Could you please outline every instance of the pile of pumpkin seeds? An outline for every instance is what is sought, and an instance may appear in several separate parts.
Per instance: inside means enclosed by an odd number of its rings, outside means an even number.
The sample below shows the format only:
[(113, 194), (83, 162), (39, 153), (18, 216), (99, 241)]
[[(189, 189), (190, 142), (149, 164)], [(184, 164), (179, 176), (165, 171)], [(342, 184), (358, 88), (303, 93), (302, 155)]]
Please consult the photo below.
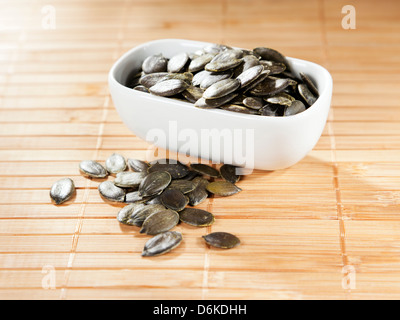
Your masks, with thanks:
[(143, 62), (140, 70), (132, 71), (126, 83), (128, 87), (155, 95), (173, 98), (193, 103), (196, 108), (211, 109), (218, 108), (224, 110), (254, 115), (269, 116), (291, 116), (304, 111), (315, 103), (319, 96), (318, 89), (310, 78), (304, 73), (300, 73), (300, 79), (294, 75), (285, 56), (274, 49), (263, 47), (258, 47), (252, 50), (237, 49), (224, 45), (214, 44), (192, 53), (179, 53), (168, 59), (161, 53), (147, 57)]
[[(231, 196), (242, 190), (234, 184), (239, 181), (240, 176), (236, 174), (236, 166), (224, 164), (218, 170), (209, 165), (198, 163), (193, 163), (188, 166), (176, 160), (162, 159), (148, 163), (137, 159), (125, 159), (121, 154), (113, 153), (105, 162), (105, 166), (93, 160), (82, 161), (79, 165), (80, 173), (89, 178), (106, 178), (110, 175), (116, 176), (113, 181), (108, 180), (101, 182), (98, 186), (98, 190), (101, 196), (105, 201), (127, 203), (117, 214), (117, 219), (121, 224), (139, 227), (141, 233), (153, 236), (144, 246), (142, 256), (157, 256), (168, 252), (178, 246), (183, 238), (181, 232), (171, 231), (180, 222), (197, 227), (207, 227), (214, 223), (215, 218), (213, 214), (205, 210), (193, 208), (203, 202), (210, 196)], [(50, 191), (50, 196), (56, 204), (60, 204), (70, 199), (75, 194), (75, 187), (73, 181), (69, 178), (64, 178), (54, 183)], [(234, 235), (224, 232), (214, 232), (202, 237), (209, 246), (227, 249), (235, 247), (240, 244), (240, 240)]]

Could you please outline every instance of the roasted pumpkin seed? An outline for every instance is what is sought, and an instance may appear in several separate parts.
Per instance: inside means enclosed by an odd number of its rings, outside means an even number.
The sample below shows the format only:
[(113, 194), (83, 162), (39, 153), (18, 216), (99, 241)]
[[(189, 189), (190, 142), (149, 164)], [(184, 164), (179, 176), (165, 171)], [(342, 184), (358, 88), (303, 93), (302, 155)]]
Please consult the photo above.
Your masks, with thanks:
[(242, 72), (236, 79), (240, 80), (241, 88), (243, 88), (245, 87), (257, 79), (261, 73), (264, 69), (265, 68), (261, 65), (257, 65), (255, 66), (250, 68)]
[(149, 88), (150, 93), (154, 94), (155, 95), (162, 96), (166, 97), (175, 95), (185, 90), (189, 87), (188, 83), (182, 80), (178, 79), (172, 79), (168, 80), (162, 81), (156, 83), (156, 84)]
[(110, 201), (119, 202), (124, 202), (126, 193), (123, 189), (118, 187), (111, 181), (103, 181), (98, 187), (99, 192), (102, 197)]
[(170, 185), (169, 184), (167, 191), (170, 187), (172, 189), (176, 189), (183, 193), (184, 194), (186, 194), (194, 190), (196, 186), (195, 182), (187, 180), (181, 179), (177, 180), (173, 180)]
[(156, 256), (167, 253), (178, 246), (181, 242), (183, 238), (181, 233), (174, 231), (169, 231), (157, 235), (152, 238), (146, 242), (142, 254), (145, 257)]
[(238, 168), (238, 167), (232, 165), (226, 164), (225, 164), (220, 167), (220, 173), (222, 178), (231, 183), (234, 184), (239, 181), (240, 177), (241, 176), (236, 173)]
[(108, 173), (106, 169), (99, 163), (95, 161), (91, 160), (85, 160), (80, 162), (79, 167), (80, 171), (83, 175), (95, 178), (103, 178), (107, 177)]
[(207, 199), (208, 195), (206, 188), (209, 183), (210, 182), (202, 177), (196, 177), (192, 180), (196, 185), (195, 189), (187, 194), (187, 195), (189, 199), (189, 204), (193, 206), (195, 206), (201, 203)]
[(177, 163), (156, 163), (150, 166), (148, 170), (149, 174), (150, 173), (158, 171), (165, 171), (169, 173), (171, 175), (172, 179), (179, 179), (185, 177), (189, 172), (189, 170), (187, 166), (179, 162), (175, 162)]
[(141, 203), (147, 201), (147, 198), (146, 198), (139, 193), (139, 191), (134, 191), (126, 193), (125, 200), (124, 202), (129, 203)]
[(240, 81), (236, 79), (225, 79), (215, 83), (209, 87), (205, 91), (203, 94), (203, 98), (208, 99), (215, 99), (228, 95), (228, 94), (233, 92), (240, 87)]
[(161, 203), (166, 207), (170, 209), (178, 212), (183, 210), (189, 202), (189, 198), (186, 196), (180, 191), (176, 189), (166, 189), (160, 196)]
[(148, 217), (154, 213), (165, 210), (165, 207), (161, 204), (146, 204), (139, 208), (134, 211), (131, 215), (128, 220), (128, 224), (133, 225), (140, 227), (142, 227), (143, 223), (146, 219)]
[(185, 208), (184, 210), (179, 213), (180, 221), (181, 221), (187, 224), (198, 227), (203, 227), (208, 226), (213, 224), (215, 220), (214, 215), (207, 211), (199, 209), (193, 208)]
[(179, 215), (177, 212), (170, 209), (167, 209), (153, 213), (144, 220), (140, 233), (144, 233), (150, 235), (155, 235), (167, 231), (171, 229), (177, 225), (179, 221)]
[(119, 211), (117, 215), (117, 219), (120, 223), (128, 225), (135, 225), (130, 221), (129, 221), (131, 216), (140, 209), (144, 207), (145, 205), (141, 203), (133, 203), (124, 207)]
[(135, 159), (128, 159), (128, 164), (129, 168), (133, 171), (140, 172), (147, 172), (149, 165), (147, 162), (141, 160)]
[(191, 169), (201, 174), (212, 177), (217, 178), (219, 177), (219, 171), (216, 169), (208, 165), (200, 163), (192, 163), (194, 164), (190, 164)]
[(151, 196), (160, 194), (170, 183), (171, 181), (171, 176), (168, 172), (162, 171), (156, 171), (148, 174), (142, 181), (139, 187), (139, 194), (143, 197)]
[(228, 249), (233, 248), (239, 245), (240, 245), (240, 239), (234, 235), (226, 232), (215, 232), (207, 235), (203, 236), (203, 238), (206, 242), (208, 245), (219, 248)]
[(230, 196), (239, 192), (242, 191), (241, 189), (232, 183), (227, 181), (216, 181), (209, 183), (206, 188), (209, 192), (218, 196), (223, 196), (221, 197)]
[(73, 180), (69, 178), (64, 178), (55, 182), (52, 186), (50, 190), (50, 196), (54, 203), (58, 205), (63, 203), (70, 199), (75, 193), (75, 186)]
[(121, 155), (116, 153), (113, 153), (105, 162), (105, 167), (110, 174), (116, 174), (125, 170), (127, 165), (126, 162), (125, 158)]
[(284, 111), (284, 116), (289, 116), (297, 114), (306, 110), (305, 106), (301, 101), (297, 100), (296, 100), (292, 102), (291, 105), (286, 107)]
[(301, 72), (299, 73), (301, 78), (313, 95), (318, 98), (319, 97), (319, 93), (318, 90), (313, 82), (305, 73)]
[(205, 66), (206, 65), (214, 58), (214, 54), (208, 53), (206, 53), (196, 58), (190, 62), (188, 69), (189, 72), (194, 72), (202, 70)]
[(141, 182), (147, 174), (147, 172), (119, 172), (114, 180), (114, 184), (119, 187), (128, 188), (134, 188), (139, 186)]
[(298, 87), (298, 89), (299, 93), (309, 106), (313, 105), (317, 99), (313, 94), (308, 88), (307, 85), (303, 84), (299, 84)]
[(160, 53), (161, 54), (153, 55), (148, 57), (143, 61), (142, 68), (143, 71), (148, 74), (151, 73), (159, 72), (163, 72), (167, 71), (167, 64), (168, 62), (166, 58)]
[(176, 73), (180, 72), (189, 60), (189, 57), (187, 53), (185, 52), (181, 53), (180, 53), (172, 57), (168, 62), (167, 66), (168, 72)]

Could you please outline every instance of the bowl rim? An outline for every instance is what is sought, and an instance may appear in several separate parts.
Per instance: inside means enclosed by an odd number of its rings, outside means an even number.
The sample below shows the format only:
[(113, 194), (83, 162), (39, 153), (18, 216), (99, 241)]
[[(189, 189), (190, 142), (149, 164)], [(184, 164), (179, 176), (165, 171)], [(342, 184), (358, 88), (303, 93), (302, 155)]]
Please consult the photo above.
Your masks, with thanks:
[[(206, 109), (196, 108), (196, 110), (206, 112), (209, 116), (213, 113), (226, 115), (228, 113), (231, 117), (246, 118), (255, 121), (265, 121), (263, 122), (274, 121), (287, 122), (289, 121), (300, 120), (301, 118), (311, 116), (311, 114), (317, 112), (324, 99), (320, 99), (324, 96), (329, 95), (329, 109), (331, 104), (333, 82), (332, 77), (328, 70), (319, 64), (309, 61), (286, 56), (291, 66), (296, 63), (301, 64), (308, 64), (319, 70), (322, 74), (323, 78), (326, 83), (323, 91), (319, 93), (319, 97), (315, 103), (304, 111), (294, 115), (282, 117), (272, 117), (248, 114), (241, 113), (223, 110), (217, 108), (213, 109)], [(196, 44), (209, 45), (215, 44), (216, 43), (195, 40), (172, 38), (168, 38), (164, 39), (159, 39), (146, 42), (132, 48), (119, 57), (112, 66), (108, 74), (109, 87), (113, 85), (126, 92), (132, 94), (161, 103), (167, 102), (187, 108), (193, 108), (193, 103), (169, 99), (165, 97), (158, 96), (132, 89), (120, 83), (115, 77), (115, 72), (122, 63), (137, 51), (153, 44), (160, 44), (164, 43), (169, 45), (173, 42), (184, 42)], [(234, 47), (233, 48), (242, 49), (244, 48)]]

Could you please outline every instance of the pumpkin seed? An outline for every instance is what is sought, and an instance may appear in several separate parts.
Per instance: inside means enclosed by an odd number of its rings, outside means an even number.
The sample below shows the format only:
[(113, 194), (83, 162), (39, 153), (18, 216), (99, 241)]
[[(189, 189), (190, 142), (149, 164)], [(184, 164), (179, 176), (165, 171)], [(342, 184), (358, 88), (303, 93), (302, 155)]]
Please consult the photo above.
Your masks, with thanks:
[(141, 85), (136, 85), (138, 86), (133, 87), (133, 90), (141, 91), (142, 92), (149, 93), (149, 91), (145, 86)]
[(230, 196), (239, 192), (242, 191), (241, 189), (232, 183), (227, 181), (216, 181), (209, 183), (206, 188), (209, 192), (218, 196), (223, 196), (221, 197)]
[(50, 196), (54, 203), (58, 205), (63, 203), (68, 200), (74, 195), (75, 191), (75, 186), (73, 180), (69, 178), (64, 178), (55, 182), (52, 186), (50, 190)]
[(160, 204), (146, 204), (136, 210), (131, 215), (128, 220), (129, 225), (134, 225), (140, 227), (142, 227), (143, 223), (146, 219), (148, 217), (154, 213), (165, 210), (164, 206)]
[(236, 93), (231, 93), (229, 94), (224, 96), (216, 99), (207, 99), (201, 98), (195, 103), (195, 107), (206, 109), (212, 108), (216, 108), (226, 104), (227, 103), (234, 99), (238, 94)]
[(182, 94), (189, 102), (194, 103), (201, 98), (204, 92), (202, 89), (194, 86), (189, 86), (186, 90), (182, 92)]
[(315, 97), (319, 97), (319, 93), (318, 90), (313, 82), (305, 73), (301, 72), (300, 71), (300, 76), (303, 81), (307, 86), (308, 88)]
[(261, 109), (263, 106), (263, 99), (258, 97), (246, 97), (243, 101), (243, 103), (246, 107), (257, 110)]
[(114, 184), (119, 187), (130, 188), (134, 188), (139, 186), (141, 182), (147, 174), (147, 172), (118, 172), (115, 179)]
[(237, 167), (232, 165), (226, 164), (225, 164), (220, 167), (220, 173), (222, 178), (231, 183), (234, 184), (239, 181), (240, 177), (241, 176), (236, 174), (237, 168)]
[(308, 88), (306, 84), (300, 84), (299, 83), (298, 88), (299, 93), (309, 106), (313, 105), (317, 99)]
[(144, 207), (145, 205), (141, 203), (133, 203), (124, 207), (119, 211), (117, 215), (117, 219), (120, 223), (128, 225), (134, 225), (130, 222), (132, 221), (129, 221), (131, 216), (140, 209)]
[(169, 231), (157, 235), (147, 241), (144, 247), (142, 254), (143, 257), (157, 256), (168, 252), (175, 248), (181, 243), (182, 239), (182, 234), (178, 232), (174, 231)]
[(237, 112), (240, 113), (257, 115), (259, 113), (255, 110), (251, 109), (244, 106), (236, 105), (233, 104), (229, 105), (220, 107), (221, 110)]
[(260, 96), (271, 95), (278, 93), (284, 90), (291, 83), (286, 79), (274, 79), (270, 77), (267, 77), (260, 83), (253, 88), (250, 92), (252, 94), (256, 96)]
[(146, 201), (145, 197), (140, 194), (139, 191), (132, 191), (134, 192), (130, 192), (126, 193), (125, 199), (124, 202), (127, 203), (141, 203), (145, 201)]
[(204, 95), (203, 93), (203, 98), (208, 99), (214, 99), (222, 97), (228, 95), (228, 94), (233, 92), (240, 87), (240, 81), (236, 79), (225, 79), (215, 83), (205, 90)]
[(168, 62), (166, 58), (160, 53), (161, 54), (153, 55), (148, 57), (144, 60), (142, 65), (142, 69), (146, 74), (158, 72), (163, 72), (167, 71), (167, 64)]
[(184, 210), (179, 213), (180, 221), (181, 221), (187, 224), (198, 227), (203, 227), (211, 225), (214, 223), (214, 215), (207, 211), (199, 209), (191, 208), (185, 208)]
[(220, 60), (212, 61), (205, 65), (205, 70), (212, 72), (219, 72), (226, 71), (230, 69), (232, 69), (238, 66), (242, 63), (242, 59), (232, 59), (230, 60)]
[(167, 189), (160, 195), (160, 199), (163, 205), (166, 207), (170, 209), (178, 212), (183, 210), (189, 202), (189, 198), (186, 196), (180, 191), (176, 189)]
[(234, 248), (240, 244), (240, 239), (234, 235), (226, 232), (216, 232), (203, 236), (203, 238), (207, 244), (214, 247), (226, 249)]
[(189, 170), (187, 166), (179, 162), (175, 163), (157, 163), (151, 166), (148, 170), (149, 173), (160, 171), (164, 171), (169, 173), (171, 175), (172, 179), (177, 179), (185, 177), (189, 172)]
[(122, 155), (115, 153), (114, 153), (106, 160), (105, 165), (106, 170), (111, 174), (116, 174), (125, 170), (127, 165), (125, 159)]
[(252, 67), (242, 72), (236, 79), (240, 80), (241, 88), (243, 88), (245, 87), (257, 79), (258, 77), (264, 69), (265, 68), (261, 65), (257, 65), (257, 66)]
[(149, 88), (153, 86), (164, 78), (169, 74), (166, 72), (156, 72), (158, 73), (145, 74), (140, 78), (139, 83), (144, 86), (144, 87)]
[(125, 200), (125, 191), (121, 188), (117, 187), (112, 181), (103, 181), (98, 187), (99, 192), (102, 197), (110, 201), (119, 202), (124, 202)]
[(95, 161), (91, 160), (85, 160), (80, 162), (79, 166), (80, 172), (86, 176), (92, 177), (95, 178), (105, 178), (108, 174), (107, 170), (99, 163)]
[(172, 57), (168, 62), (167, 66), (168, 72), (176, 73), (180, 72), (189, 60), (189, 57), (187, 53), (183, 52), (184, 53), (180, 53)]
[(193, 76), (192, 83), (193, 86), (200, 86), (201, 82), (207, 77), (212, 74), (211, 72), (204, 70), (197, 73)]
[(177, 212), (170, 209), (166, 209), (164, 210), (155, 212), (146, 218), (143, 223), (141, 228), (140, 233), (144, 233), (150, 235), (155, 235), (167, 231), (171, 229), (177, 225), (179, 221), (179, 215)]
[(154, 94), (155, 95), (167, 97), (168, 96), (172, 96), (177, 94), (185, 90), (189, 87), (188, 83), (182, 80), (178, 79), (171, 79), (169, 80), (161, 81), (149, 88), (150, 93)]
[(267, 68), (270, 72), (270, 75), (276, 74), (280, 74), (286, 70), (286, 68), (285, 64), (277, 62), (265, 60), (260, 60), (260, 64), (262, 64), (266, 70)]
[(204, 77), (200, 84), (200, 88), (204, 90), (211, 86), (213, 84), (219, 81), (230, 78), (232, 75), (232, 71), (224, 71), (226, 72), (214, 73), (210, 73)]
[(275, 107), (271, 107), (271, 105), (265, 105), (260, 111), (260, 115), (265, 116), (277, 116), (277, 108)]
[(284, 116), (289, 116), (297, 114), (306, 110), (305, 106), (301, 101), (297, 100), (294, 100), (291, 105), (286, 107), (284, 111)]
[(258, 47), (252, 50), (258, 55), (264, 60), (269, 60), (282, 63), (286, 66), (287, 69), (290, 69), (289, 64), (285, 56), (276, 50), (270, 48), (262, 47)]
[(191, 169), (201, 174), (216, 178), (220, 177), (219, 176), (219, 171), (216, 169), (208, 165), (199, 163), (194, 163), (190, 165)]
[(259, 59), (253, 55), (247, 55), (242, 58), (243, 62), (243, 63), (238, 66), (234, 71), (234, 76), (235, 78), (242, 73), (250, 68), (255, 66), (260, 65)]
[(211, 62), (224, 61), (231, 61), (237, 59), (241, 59), (243, 56), (243, 51), (239, 49), (227, 49), (229, 50), (224, 50), (214, 56)]
[(265, 101), (273, 104), (277, 104), (286, 106), (290, 106), (295, 99), (295, 98), (288, 94), (283, 92), (280, 93), (273, 96), (264, 98)]
[(128, 159), (128, 164), (129, 168), (133, 171), (140, 172), (147, 172), (149, 165), (147, 162), (141, 160), (135, 159)]
[(210, 182), (202, 177), (196, 177), (192, 180), (196, 185), (195, 189), (187, 194), (187, 195), (189, 199), (189, 204), (193, 206), (195, 206), (201, 203), (206, 200), (208, 196), (208, 191), (207, 193), (206, 187), (209, 183)]
[(184, 194), (186, 194), (194, 190), (196, 186), (196, 184), (192, 181), (180, 179), (181, 180), (173, 180), (169, 186), (167, 187), (169, 188), (178, 190)]
[(202, 70), (214, 57), (214, 55), (210, 53), (206, 53), (191, 61), (189, 65), (188, 69), (190, 72), (194, 72)]
[(160, 194), (170, 183), (171, 181), (171, 176), (168, 172), (162, 171), (157, 171), (149, 173), (145, 178), (144, 178), (139, 186), (139, 194), (143, 197), (151, 196)]

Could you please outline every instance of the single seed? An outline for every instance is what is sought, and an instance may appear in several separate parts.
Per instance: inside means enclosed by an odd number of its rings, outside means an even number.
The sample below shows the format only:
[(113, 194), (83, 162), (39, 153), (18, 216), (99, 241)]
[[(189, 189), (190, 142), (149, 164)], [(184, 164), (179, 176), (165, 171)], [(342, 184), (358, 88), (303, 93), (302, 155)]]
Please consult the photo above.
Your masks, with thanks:
[(189, 202), (189, 198), (186, 196), (180, 191), (176, 189), (167, 189), (161, 194), (160, 199), (163, 205), (168, 208), (170, 209), (178, 212), (183, 210)]
[(114, 153), (106, 160), (105, 165), (105, 167), (110, 174), (116, 174), (125, 170), (127, 165), (125, 159), (122, 155), (115, 153)]
[(139, 187), (139, 193), (142, 197), (153, 196), (160, 194), (170, 183), (171, 181), (171, 176), (168, 172), (162, 171), (156, 171), (148, 174), (142, 181)]
[(214, 181), (207, 185), (206, 190), (218, 196), (223, 196), (221, 197), (230, 196), (239, 192), (242, 191), (240, 188), (230, 182), (226, 181)]
[(190, 225), (198, 227), (203, 227), (208, 226), (213, 224), (215, 219), (213, 214), (207, 211), (199, 209), (191, 208), (185, 208), (184, 210), (179, 213), (180, 219), (183, 222)]
[(75, 186), (73, 180), (69, 178), (64, 178), (55, 182), (52, 186), (50, 190), (50, 196), (54, 203), (58, 205), (63, 203), (70, 199), (74, 194), (75, 192)]
[(142, 254), (143, 257), (157, 256), (168, 252), (175, 248), (181, 243), (182, 239), (182, 234), (178, 232), (174, 231), (169, 231), (157, 235), (147, 241), (144, 247)]
[(98, 187), (99, 192), (101, 196), (110, 201), (119, 202), (124, 202), (125, 200), (125, 191), (121, 188), (117, 187), (112, 181), (103, 181)]
[(80, 162), (79, 167), (80, 171), (83, 175), (95, 178), (103, 178), (107, 177), (108, 173), (106, 169), (99, 163), (95, 161), (91, 160), (85, 160)]
[(203, 237), (207, 244), (214, 247), (226, 249), (234, 248), (240, 244), (240, 239), (234, 235), (226, 232), (215, 232), (207, 235)]
[(219, 171), (216, 169), (208, 165), (199, 163), (195, 163), (190, 165), (191, 169), (201, 174), (216, 178), (219, 177)]
[(177, 225), (179, 221), (179, 215), (177, 212), (170, 209), (164, 209), (166, 210), (156, 212), (147, 217), (144, 221), (141, 228), (140, 233), (144, 233), (150, 235), (155, 235), (167, 231), (171, 229)]
[(237, 174), (238, 167), (232, 165), (226, 164), (225, 164), (220, 167), (220, 173), (222, 178), (231, 183), (234, 184), (239, 181), (240, 177), (241, 176)]

